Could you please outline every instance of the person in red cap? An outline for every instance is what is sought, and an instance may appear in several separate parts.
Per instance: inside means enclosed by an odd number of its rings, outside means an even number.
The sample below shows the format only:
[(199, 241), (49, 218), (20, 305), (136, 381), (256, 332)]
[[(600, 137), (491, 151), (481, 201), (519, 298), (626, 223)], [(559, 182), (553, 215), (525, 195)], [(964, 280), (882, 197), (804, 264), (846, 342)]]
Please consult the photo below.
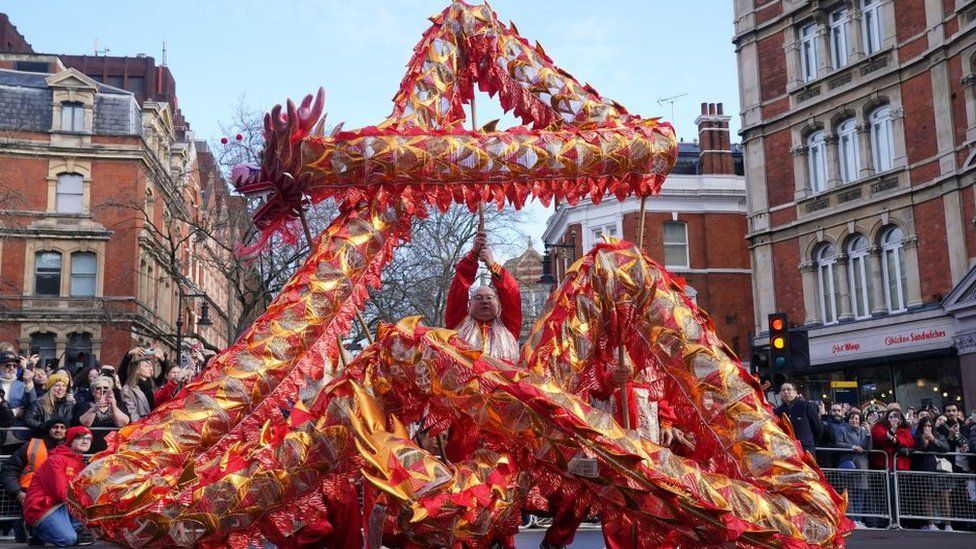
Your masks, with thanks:
[(69, 515), (67, 505), (67, 492), (69, 481), (85, 467), (82, 455), (88, 451), (92, 442), (92, 432), (85, 426), (76, 426), (67, 430), (64, 444), (56, 447), (36, 472), (28, 489), (23, 508), (25, 523), (41, 541), (57, 546), (86, 545), (94, 543), (90, 533), (82, 527), (81, 523)]

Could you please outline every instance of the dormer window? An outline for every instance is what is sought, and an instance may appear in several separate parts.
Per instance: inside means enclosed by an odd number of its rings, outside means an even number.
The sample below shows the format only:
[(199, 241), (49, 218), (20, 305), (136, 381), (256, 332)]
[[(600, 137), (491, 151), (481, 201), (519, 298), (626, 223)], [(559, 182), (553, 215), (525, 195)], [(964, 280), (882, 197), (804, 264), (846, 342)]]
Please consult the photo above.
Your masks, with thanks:
[(85, 108), (82, 103), (74, 102), (63, 102), (61, 105), (61, 123), (60, 127), (61, 131), (70, 132), (81, 132), (85, 131)]

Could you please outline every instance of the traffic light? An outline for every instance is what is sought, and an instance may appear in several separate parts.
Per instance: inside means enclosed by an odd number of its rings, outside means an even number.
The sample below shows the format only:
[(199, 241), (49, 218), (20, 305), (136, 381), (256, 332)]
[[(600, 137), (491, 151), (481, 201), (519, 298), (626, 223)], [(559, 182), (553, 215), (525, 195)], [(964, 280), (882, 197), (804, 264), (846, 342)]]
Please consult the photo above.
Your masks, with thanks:
[(768, 315), (770, 353), (769, 358), (770, 364), (775, 371), (779, 371), (784, 370), (790, 367), (791, 348), (790, 343), (790, 336), (787, 315), (779, 312)]

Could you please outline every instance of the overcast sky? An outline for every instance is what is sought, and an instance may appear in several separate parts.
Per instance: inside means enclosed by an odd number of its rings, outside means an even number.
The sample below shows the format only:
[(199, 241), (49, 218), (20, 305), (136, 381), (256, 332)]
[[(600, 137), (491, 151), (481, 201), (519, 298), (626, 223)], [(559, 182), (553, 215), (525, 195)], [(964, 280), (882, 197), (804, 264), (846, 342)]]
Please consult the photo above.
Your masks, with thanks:
[[(5, 12), (38, 53), (94, 54), (95, 44), (115, 57), (145, 53), (161, 64), (164, 41), (167, 49), (166, 61), (175, 78), (180, 106), (198, 139), (212, 139), (221, 135), (220, 121), (229, 121), (235, 104), (241, 99), (256, 110), (265, 110), (289, 97), (297, 98), (324, 85), (330, 123), (344, 121), (348, 129), (376, 123), (386, 117), (413, 47), (429, 24), (427, 18), (447, 6), (447, 0), (375, 0), (371, 2), (340, 0), (170, 0), (163, 2), (92, 0), (0, 0), (0, 11)], [(535, 0), (497, 0), (490, 3), (503, 21), (513, 20), (525, 39), (539, 41), (557, 65), (638, 114), (672, 119), (679, 136), (690, 141), (698, 136), (694, 123), (702, 102), (724, 102), (728, 115), (738, 113), (738, 86), (732, 35), (732, 2), (725, 0)], [(547, 212), (536, 207), (524, 229), (539, 244)], [(502, 116), (499, 109), (483, 95), (478, 100), (478, 117), (481, 122)], [(731, 129), (736, 133), (740, 122), (734, 116)], [(659, 99), (681, 95), (672, 104)]]

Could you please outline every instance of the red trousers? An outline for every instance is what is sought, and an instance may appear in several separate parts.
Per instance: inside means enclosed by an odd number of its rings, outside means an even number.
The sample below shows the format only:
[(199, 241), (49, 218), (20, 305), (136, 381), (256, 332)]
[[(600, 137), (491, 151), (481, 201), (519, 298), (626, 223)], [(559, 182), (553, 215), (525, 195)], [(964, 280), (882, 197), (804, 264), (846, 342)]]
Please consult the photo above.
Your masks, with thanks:
[[(549, 503), (554, 522), (547, 530), (544, 540), (547, 544), (555, 546), (568, 546), (573, 542), (577, 529), (588, 514), (589, 508), (577, 505), (574, 496), (562, 490), (558, 490), (549, 497)], [(636, 544), (632, 528), (629, 524), (619, 519), (605, 519), (601, 522), (606, 549), (636, 549)]]

